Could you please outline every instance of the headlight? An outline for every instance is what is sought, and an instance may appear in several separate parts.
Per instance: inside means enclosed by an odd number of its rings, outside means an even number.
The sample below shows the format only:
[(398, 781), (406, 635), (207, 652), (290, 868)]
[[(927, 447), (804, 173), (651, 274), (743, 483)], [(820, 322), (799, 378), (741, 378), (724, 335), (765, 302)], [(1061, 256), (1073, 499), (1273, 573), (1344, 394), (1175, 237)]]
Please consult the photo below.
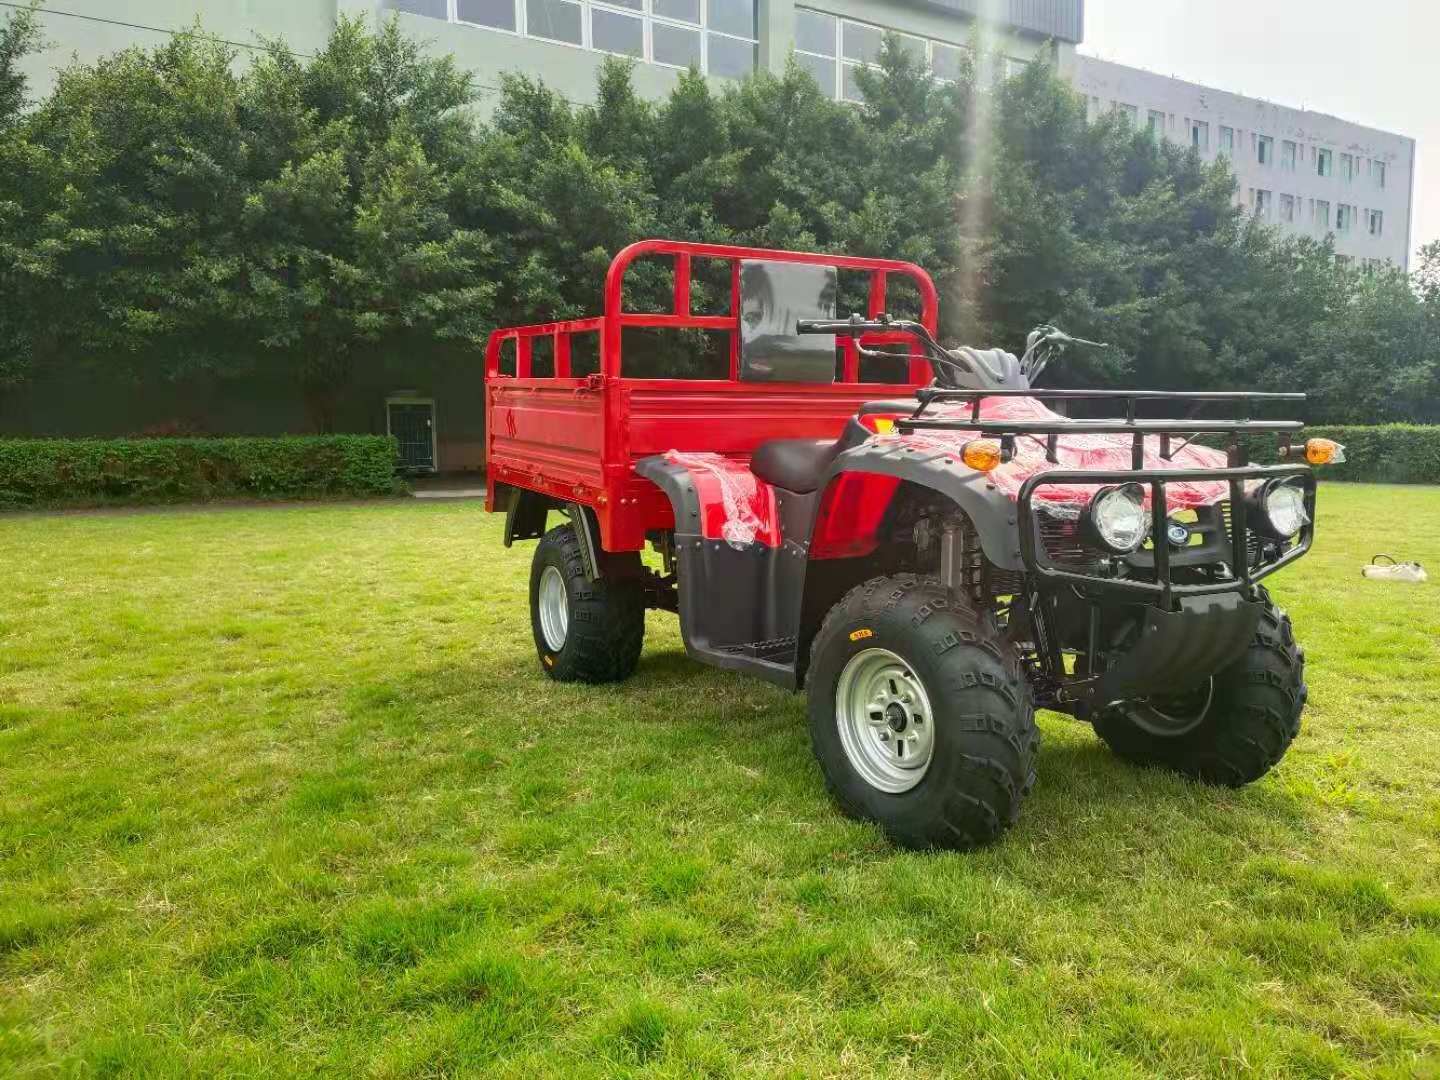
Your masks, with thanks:
[(1272, 482), (1262, 490), (1261, 507), (1268, 529), (1264, 529), (1275, 539), (1287, 539), (1300, 531), (1310, 520), (1305, 503), (1305, 492), (1302, 486), (1294, 481)]
[(1088, 520), (1095, 539), (1108, 549), (1118, 554), (1129, 554), (1139, 548), (1148, 534), (1149, 517), (1144, 508), (1144, 489), (1138, 484), (1127, 484), (1122, 486), (1106, 488), (1097, 493), (1090, 505)]

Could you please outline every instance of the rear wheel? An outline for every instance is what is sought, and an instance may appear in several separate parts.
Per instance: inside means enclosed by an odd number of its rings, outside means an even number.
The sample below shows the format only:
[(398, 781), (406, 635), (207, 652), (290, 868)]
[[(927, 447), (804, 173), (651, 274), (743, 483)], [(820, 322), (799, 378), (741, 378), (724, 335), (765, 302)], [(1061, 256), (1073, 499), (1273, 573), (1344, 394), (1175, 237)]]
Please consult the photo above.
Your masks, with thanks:
[(643, 587), (639, 580), (609, 575), (593, 581), (586, 577), (583, 554), (572, 524), (551, 529), (540, 541), (533, 559), (530, 587), (533, 636), (542, 668), (554, 680), (593, 683), (620, 681), (634, 672), (643, 646), (645, 607)]
[(935, 580), (902, 575), (872, 580), (848, 593), (830, 612), (813, 642), (808, 687), (812, 744), (829, 789), (842, 810), (851, 816), (878, 822), (891, 840), (905, 847), (971, 848), (991, 841), (1013, 823), (1033, 783), (1038, 737), (1029, 690), (1014, 649), (1004, 640), (992, 616), (951, 595)]
[(1265, 595), (1267, 606), (1250, 647), (1236, 662), (1188, 692), (1113, 706), (1098, 713), (1093, 721), (1096, 732), (1119, 756), (1141, 764), (1162, 766), (1206, 782), (1239, 788), (1260, 778), (1279, 762), (1297, 735), (1307, 692), (1304, 676), (1304, 654), (1295, 641), (1289, 617)]

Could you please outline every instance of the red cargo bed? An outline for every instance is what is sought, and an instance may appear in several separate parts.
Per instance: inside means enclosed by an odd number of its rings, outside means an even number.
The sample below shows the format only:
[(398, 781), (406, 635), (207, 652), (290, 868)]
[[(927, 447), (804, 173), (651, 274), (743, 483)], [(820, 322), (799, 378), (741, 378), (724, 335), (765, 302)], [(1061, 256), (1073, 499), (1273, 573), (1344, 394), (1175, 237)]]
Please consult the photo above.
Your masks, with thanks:
[[(870, 334), (840, 341), (839, 380), (831, 384), (740, 381), (740, 269), (742, 260), (816, 264), (869, 274), (869, 315), (885, 312), (890, 277), (909, 278), (920, 296), (919, 320), (934, 334), (937, 314), (936, 288), (925, 270), (907, 262), (647, 239), (625, 248), (610, 263), (601, 317), (499, 329), (490, 336), (486, 360), (486, 436), (490, 484), (486, 508), (494, 510), (497, 485), (505, 484), (593, 507), (600, 525), (602, 545), (609, 551), (641, 550), (647, 531), (674, 526), (671, 504), (659, 488), (633, 471), (637, 460), (671, 450), (721, 453), (744, 461), (762, 441), (778, 438), (834, 438), (862, 403), (890, 395), (908, 396), (931, 380), (930, 368), (919, 347), (908, 334)], [(622, 355), (623, 330), (631, 328), (721, 331), (729, 336), (729, 371), (727, 379), (627, 378)], [(664, 314), (623, 310), (625, 273), (637, 259), (658, 257), (674, 261), (673, 306)], [(694, 314), (691, 309), (692, 259), (727, 260), (730, 268), (730, 312), (723, 315)], [(861, 382), (858, 346), (910, 345), (910, 360), (905, 382)], [(587, 334), (598, 340), (599, 371), (581, 376), (572, 373), (575, 341)], [(548, 339), (554, 374), (533, 374), (536, 339)], [(509, 350), (514, 374), (500, 372)]]

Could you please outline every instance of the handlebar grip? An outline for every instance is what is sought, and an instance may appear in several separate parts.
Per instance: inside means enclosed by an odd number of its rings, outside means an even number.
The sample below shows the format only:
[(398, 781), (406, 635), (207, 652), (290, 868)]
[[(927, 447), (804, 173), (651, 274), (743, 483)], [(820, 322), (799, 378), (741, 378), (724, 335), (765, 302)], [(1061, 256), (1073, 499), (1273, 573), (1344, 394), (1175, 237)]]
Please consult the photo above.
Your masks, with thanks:
[(824, 320), (802, 319), (797, 321), (796, 328), (796, 334), (842, 334), (869, 329), (867, 324), (856, 324), (849, 320)]

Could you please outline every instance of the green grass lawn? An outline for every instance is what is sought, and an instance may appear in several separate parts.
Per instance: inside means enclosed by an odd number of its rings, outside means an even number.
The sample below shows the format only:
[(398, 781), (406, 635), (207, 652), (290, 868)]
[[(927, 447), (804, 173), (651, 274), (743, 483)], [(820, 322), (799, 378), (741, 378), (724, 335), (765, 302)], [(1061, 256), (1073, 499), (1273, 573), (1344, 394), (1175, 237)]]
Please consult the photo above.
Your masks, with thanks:
[(1278, 771), (1244, 792), (1210, 789), (1115, 761), (1085, 726), (1045, 714), (1039, 784), (1017, 827), (1000, 845), (972, 855), (902, 853), (831, 808), (810, 755), (802, 698), (688, 661), (672, 617), (653, 613), (639, 675), (611, 689), (555, 686), (540, 675), (530, 638), (526, 592), (531, 547), (501, 548), (499, 523), (474, 504), (401, 503), (0, 518), (0, 1074), (670, 1075), (930, 1075), (1440, 1074), (1440, 580), (1421, 587), (1361, 582), (1359, 565), (1380, 549), (1440, 566), (1440, 489), (1325, 486), (1316, 552), (1274, 581), (1309, 657), (1310, 706), (1300, 738)]

